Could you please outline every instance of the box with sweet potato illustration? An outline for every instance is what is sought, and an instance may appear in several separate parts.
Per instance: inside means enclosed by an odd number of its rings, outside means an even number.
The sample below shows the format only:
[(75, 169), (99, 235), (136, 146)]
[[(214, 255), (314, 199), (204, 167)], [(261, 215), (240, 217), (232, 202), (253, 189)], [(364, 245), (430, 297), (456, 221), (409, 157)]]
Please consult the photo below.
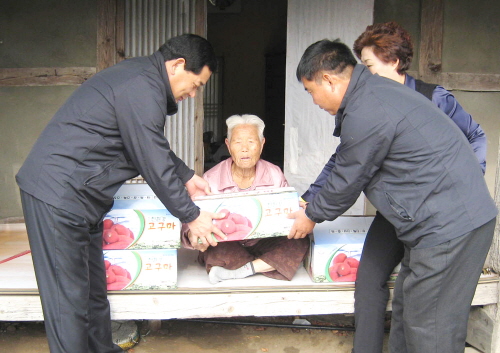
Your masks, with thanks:
[(373, 217), (349, 216), (342, 216), (331, 222), (327, 221), (316, 225), (310, 238), (311, 242), (309, 253), (306, 257), (305, 262), (305, 267), (309, 274), (313, 282), (323, 282), (350, 283), (355, 282), (357, 270), (367, 232), (373, 220)]
[[(226, 215), (224, 219), (214, 221), (215, 225), (225, 233), (227, 237), (227, 241), (234, 241), (261, 238), (283, 236), (287, 236), (291, 229), (294, 220), (286, 218), (288, 214), (299, 210), (299, 202), (298, 195), (295, 189), (291, 187), (272, 189), (245, 192), (218, 194), (200, 197), (193, 202), (202, 209), (209, 212), (224, 213)], [(217, 241), (225, 241), (217, 237), (215, 237)]]
[(116, 250), (104, 251), (104, 258), (106, 269), (107, 290), (169, 290), (177, 288), (177, 249), (157, 250)]
[(165, 207), (147, 184), (124, 184), (114, 196), (114, 204), (112, 208), (104, 218), (103, 245), (103, 250), (132, 249), (155, 249), (176, 248), (180, 248), (180, 240), (181, 224), (178, 218), (174, 217)]

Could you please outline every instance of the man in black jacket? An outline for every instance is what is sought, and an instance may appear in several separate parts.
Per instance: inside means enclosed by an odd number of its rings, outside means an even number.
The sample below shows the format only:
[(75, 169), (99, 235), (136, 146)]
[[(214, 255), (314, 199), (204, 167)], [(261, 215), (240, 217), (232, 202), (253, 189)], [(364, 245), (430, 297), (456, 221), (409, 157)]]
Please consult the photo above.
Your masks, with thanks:
[(337, 41), (322, 40), (313, 44), (306, 49), (297, 68), (297, 77), (317, 105), (335, 117), (335, 136), (341, 137), (335, 163), (325, 184), (305, 209), (289, 215), (295, 220), (288, 238), (302, 238), (311, 232), (316, 223), (334, 219), (343, 214), (363, 192), (380, 213), (394, 226), (397, 235), (406, 248), (395, 286), (389, 346), (392, 353), (449, 353), (462, 352), (465, 345), (468, 314), (477, 283), (491, 243), (496, 222), (497, 209), (485, 183), (482, 171), (472, 150), (462, 132), (448, 117), (423, 95), (390, 79), (371, 74), (365, 66), (359, 65), (348, 47)]
[(207, 40), (195, 35), (187, 34), (169, 40), (150, 56), (129, 59), (100, 72), (81, 85), (58, 111), (39, 137), (16, 177), (21, 193), (23, 208), (44, 315), (46, 330), (51, 352), (105, 353), (122, 351), (112, 341), (102, 248), (102, 219), (112, 206), (114, 193), (125, 181), (141, 174), (170, 213), (189, 225), (191, 232), (197, 235), (202, 243), (216, 245), (210, 233), (225, 237), (212, 223), (219, 215), (199, 210), (189, 197), (210, 193), (208, 184), (175, 155), (164, 135), (165, 116), (176, 114), (179, 101), (196, 95), (197, 89), (205, 84), (216, 69), (216, 56)]

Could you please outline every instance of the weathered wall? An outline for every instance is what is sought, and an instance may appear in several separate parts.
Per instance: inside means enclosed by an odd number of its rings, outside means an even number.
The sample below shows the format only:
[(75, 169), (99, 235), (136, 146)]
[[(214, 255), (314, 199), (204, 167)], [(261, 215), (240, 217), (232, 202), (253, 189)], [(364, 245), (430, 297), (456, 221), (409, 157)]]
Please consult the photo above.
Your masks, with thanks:
[[(339, 37), (351, 47), (356, 37), (372, 22), (367, 21), (361, 8), (355, 16), (342, 14), (339, 19), (332, 16), (325, 16), (329, 8), (322, 3), (320, 12), (309, 1), (306, 8), (302, 9), (303, 18), (298, 23), (290, 21), (295, 15), (290, 12), (296, 0), (289, 0), (289, 32), (295, 32), (293, 37), (288, 36), (287, 66), (291, 64), (290, 74), (287, 69), (287, 117), (285, 145), (285, 173), (289, 181), (301, 192), (313, 181), (329, 157), (334, 152), (335, 142), (331, 135), (333, 122), (327, 113), (322, 113), (303, 96), (295, 95), (294, 77), (293, 73), (299, 56), (305, 48), (295, 49), (304, 37), (311, 37), (310, 43), (322, 36), (332, 38)], [(465, 0), (444, 0), (443, 72), (482, 73), (500, 74), (500, 33), (499, 28), (500, 2), (472, 2)], [(500, 119), (496, 116), (500, 110), (500, 92), (471, 92), (456, 90), (453, 93), (461, 104), (483, 128), (487, 134), (488, 146), (486, 181), (492, 194), (494, 193), (500, 126)], [(397, 21), (411, 33), (414, 41), (415, 54), (411, 71), (417, 71), (419, 58), (420, 24), (421, 0), (410, 0), (402, 2), (395, 0), (374, 0), (373, 22)], [(366, 212), (372, 214), (375, 210), (368, 203)], [(338, 2), (337, 7), (347, 6), (344, 2)], [(313, 121), (318, 128), (310, 126), (309, 121)], [(293, 26), (298, 26), (302, 29), (297, 31)], [(324, 27), (328, 32), (321, 32)], [(352, 18), (357, 18), (354, 24)]]
[[(96, 47), (97, 13), (96, 0), (1, 0), (0, 5), (0, 68), (59, 67), (88, 67), (96, 65)], [(0, 87), (0, 144), (1, 148), (0, 161), (0, 219), (11, 217), (22, 217), (22, 212), (18, 189), (14, 177), (41, 131), (58, 108), (77, 86), (45, 86), (43, 87)]]
[[(498, 19), (500, 15), (500, 2), (473, 2), (466, 0), (446, 0), (444, 6), (444, 32), (442, 60), (443, 64), (443, 72), (484, 73), (500, 74), (500, 23)], [(486, 181), (492, 196), (495, 188), (495, 181), (498, 153), (498, 144), (500, 136), (500, 120), (498, 116), (500, 111), (500, 92), (469, 92), (456, 90), (452, 92), (460, 103), (482, 127), (486, 133), (488, 142)], [(414, 43), (415, 56), (410, 70), (418, 71), (418, 54), (420, 35), (420, 24), (419, 20), (420, 6), (420, 0), (413, 0), (403, 2), (392, 0), (375, 0), (374, 22), (384, 22), (393, 20), (399, 23), (411, 33)]]
[(1, 0), (0, 5), (0, 27), (1, 45), (0, 68), (39, 67), (95, 66), (95, 59), (97, 15), (97, 0)]
[[(0, 5), (0, 68), (95, 66), (96, 59), (97, 0), (1, 0)], [(264, 0), (243, 0), (242, 14), (233, 14), (231, 18), (223, 19), (214, 17), (209, 24), (209, 40), (217, 41), (217, 36), (224, 36), (225, 40), (215, 45), (218, 52), (227, 56), (233, 63), (228, 64), (225, 74), (235, 78), (226, 88), (224, 116), (244, 112), (264, 115), (264, 92), (256, 88), (264, 85), (264, 53), (281, 50), (287, 39), (268, 33), (281, 25), (283, 18), (274, 15), (283, 5)], [(44, 126), (76, 86), (58, 86), (54, 87), (0, 87), (0, 218), (23, 216), (14, 176)], [(500, 21), (500, 2), (472, 2), (464, 0), (446, 0), (445, 5), (445, 20), (443, 58), (443, 71), (487, 73), (500, 73)], [(500, 92), (473, 92), (453, 91), (459, 101), (483, 127), (488, 137), (488, 165), (485, 178), (492, 193), (494, 188), (500, 126), (500, 120), (496, 117), (500, 109)], [(331, 135), (332, 118), (320, 111), (309, 102), (315, 119), (323, 126), (313, 140), (301, 134), (296, 137), (307, 141), (304, 152), (315, 155), (307, 163), (300, 166), (301, 172), (305, 177), (299, 180), (299, 189), (312, 181), (332, 152), (329, 148), (318, 150), (318, 141), (328, 140), (334, 146)], [(396, 20), (411, 32), (418, 50), (420, 0), (399, 1), (395, 0), (375, 0), (374, 22)], [(320, 37), (341, 37), (352, 42), (359, 33), (348, 33), (345, 29), (337, 33), (316, 34)], [(230, 35), (216, 31), (231, 22)], [(343, 18), (352, 25), (360, 18), (356, 15)], [(317, 19), (319, 14), (312, 14), (310, 9), (303, 12), (303, 16)], [(292, 72), (291, 85), (303, 93)], [(298, 60), (297, 55), (288, 53), (287, 60)], [(301, 105), (307, 103), (307, 95), (297, 100)], [(255, 40), (255, 35), (261, 36), (262, 40)], [(305, 173), (314, 170), (310, 177)], [(255, 21), (261, 15), (263, 20)], [(263, 73), (257, 80), (257, 73)], [(413, 61), (418, 62), (418, 54)]]

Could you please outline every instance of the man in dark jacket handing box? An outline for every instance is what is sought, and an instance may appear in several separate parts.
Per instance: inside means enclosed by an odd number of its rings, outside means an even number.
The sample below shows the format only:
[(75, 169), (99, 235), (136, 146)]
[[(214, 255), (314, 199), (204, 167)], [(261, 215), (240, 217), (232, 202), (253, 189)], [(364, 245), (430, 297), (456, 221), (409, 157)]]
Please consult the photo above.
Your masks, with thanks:
[(341, 137), (336, 162), (326, 183), (306, 209), (290, 214), (295, 221), (288, 238), (302, 238), (311, 232), (316, 223), (334, 219), (343, 214), (363, 192), (380, 213), (395, 227), (398, 236), (405, 246), (405, 254), (394, 291), (393, 308), (389, 346), (393, 353), (455, 353), (464, 351), (468, 316), (475, 289), (491, 243), (496, 221), (497, 209), (490, 195), (473, 151), (459, 128), (430, 101), (419, 93), (392, 80), (371, 74), (365, 66), (358, 65), (349, 48), (338, 41), (321, 40), (306, 48), (297, 69), (297, 77), (316, 104), (336, 118), (335, 136)]
[(46, 329), (51, 352), (92, 353), (118, 352), (123, 350), (112, 343), (109, 304), (106, 293), (106, 280), (102, 249), (102, 219), (112, 206), (114, 193), (128, 179), (142, 175), (171, 214), (188, 224), (192, 233), (197, 234), (201, 241), (215, 246), (211, 232), (224, 236), (211, 222), (224, 216), (199, 210), (189, 196), (210, 194), (209, 185), (174, 154), (164, 134), (165, 116), (176, 114), (178, 101), (195, 96), (198, 88), (206, 84), (216, 66), (216, 58), (212, 47), (205, 39), (195, 35), (187, 34), (169, 40), (150, 56), (128, 59), (95, 75), (79, 87), (59, 110), (41, 134), (16, 177), (21, 193), (23, 208), (44, 315)]

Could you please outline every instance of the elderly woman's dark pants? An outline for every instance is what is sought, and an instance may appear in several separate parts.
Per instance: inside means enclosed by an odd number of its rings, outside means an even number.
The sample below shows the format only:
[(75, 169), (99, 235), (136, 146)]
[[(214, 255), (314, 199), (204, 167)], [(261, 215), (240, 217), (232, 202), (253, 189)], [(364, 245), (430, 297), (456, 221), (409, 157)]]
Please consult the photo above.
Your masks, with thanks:
[(51, 353), (107, 353), (124, 352), (120, 347), (112, 343), (110, 309), (107, 297), (105, 270), (102, 249), (102, 229), (98, 227), (90, 227), (84, 218), (53, 207), (21, 191), (21, 198), (38, 287), (41, 299), (47, 336)]
[(249, 262), (259, 258), (277, 270), (261, 273), (264, 275), (271, 278), (282, 280), (291, 280), (301, 264), (305, 255), (309, 248), (309, 238), (297, 239), (286, 239), (288, 237), (260, 238), (257, 243), (250, 246), (245, 246), (245, 241), (242, 242), (238, 241), (220, 242), (214, 247), (210, 247), (204, 252), (200, 252), (199, 257), (199, 262), (205, 265), (208, 273), (212, 266), (219, 266), (231, 270), (237, 269)]

